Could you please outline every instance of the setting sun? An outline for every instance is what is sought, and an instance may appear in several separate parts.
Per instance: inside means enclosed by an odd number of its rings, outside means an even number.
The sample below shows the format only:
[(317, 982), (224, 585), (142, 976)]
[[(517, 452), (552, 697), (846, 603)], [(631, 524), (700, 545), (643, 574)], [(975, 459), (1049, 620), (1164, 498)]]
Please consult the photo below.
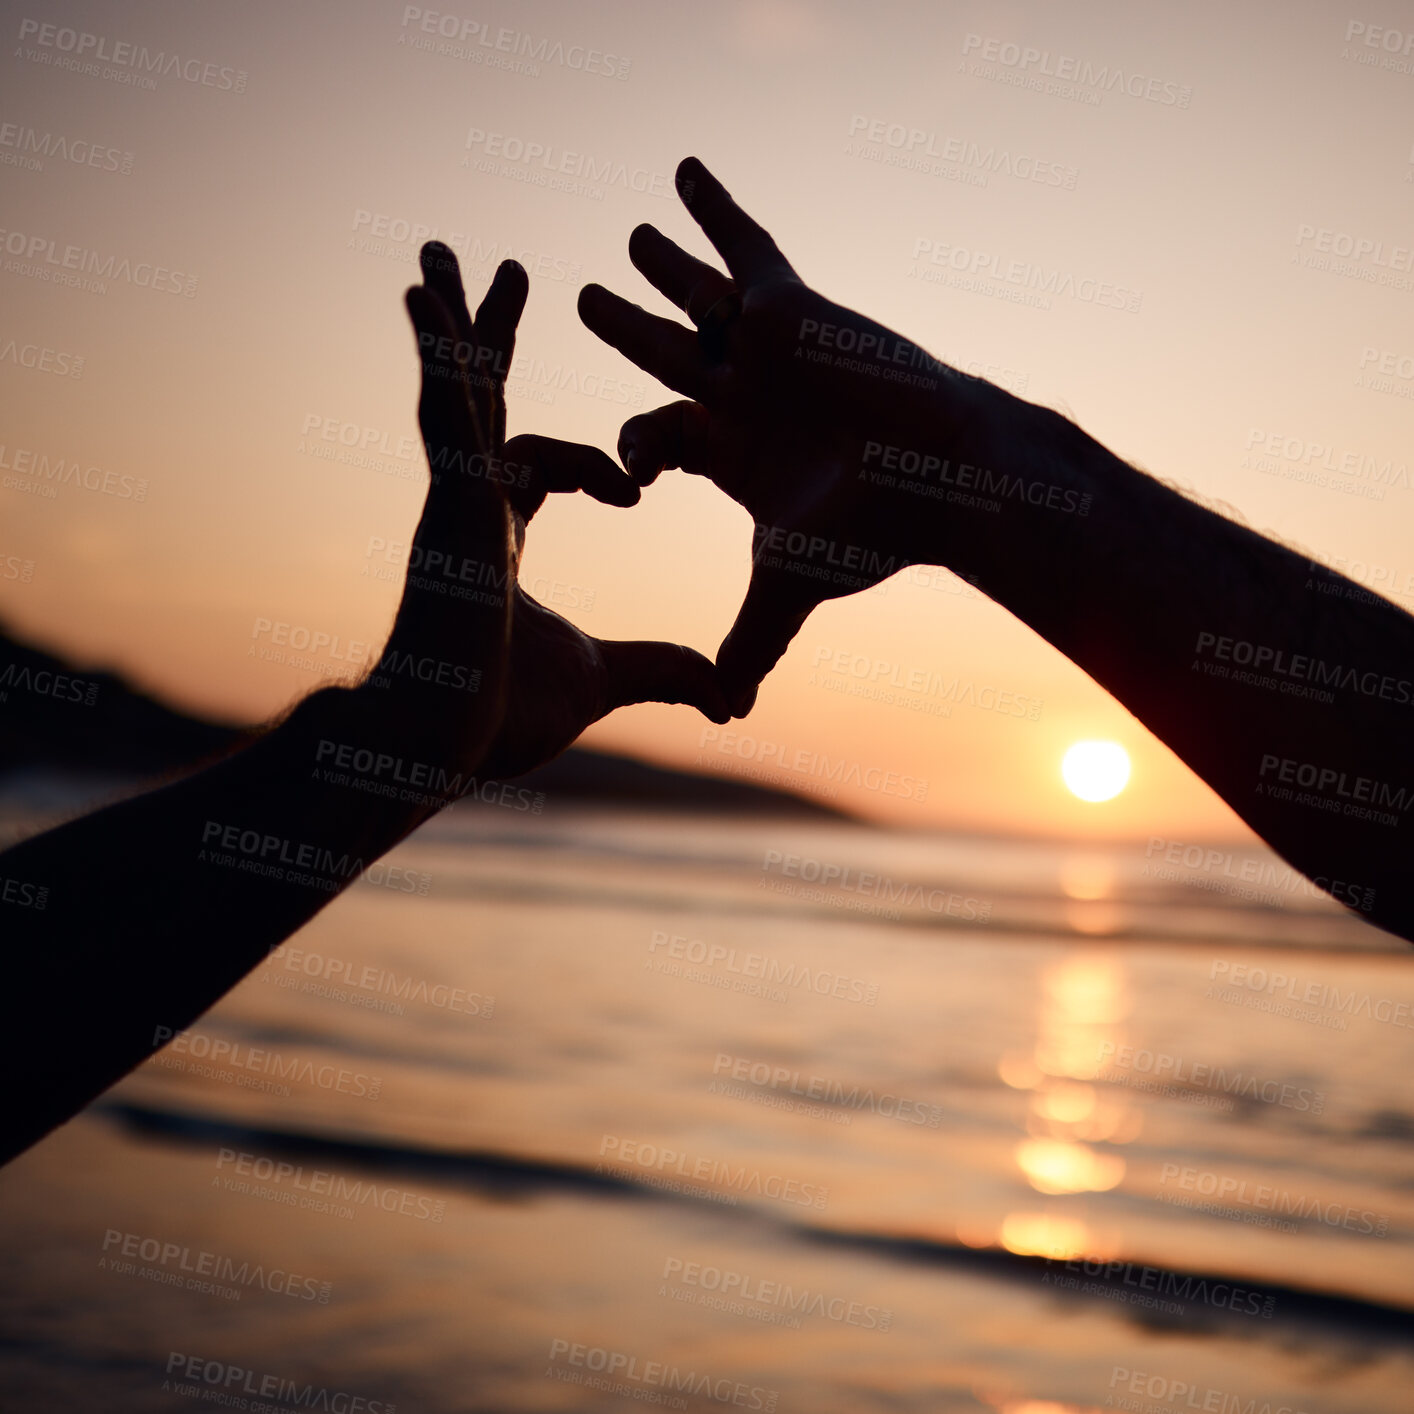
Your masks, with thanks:
[(1128, 783), (1131, 769), (1129, 756), (1123, 747), (1113, 741), (1082, 741), (1074, 744), (1066, 751), (1061, 764), (1061, 772), (1066, 784), (1075, 796), (1089, 802), (1107, 801), (1118, 795)]

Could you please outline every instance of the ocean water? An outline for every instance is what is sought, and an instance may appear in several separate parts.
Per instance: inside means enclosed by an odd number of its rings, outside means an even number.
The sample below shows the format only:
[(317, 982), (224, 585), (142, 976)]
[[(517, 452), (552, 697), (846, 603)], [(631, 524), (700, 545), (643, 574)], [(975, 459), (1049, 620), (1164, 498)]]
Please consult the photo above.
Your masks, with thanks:
[(357, 1411), (711, 1409), (950, 1411), (1397, 1411), (1414, 1405), (1413, 973), (1407, 947), (1348, 915), (1256, 848), (1182, 852), (898, 833), (845, 824), (549, 809), (541, 816), (485, 807), (443, 816), (387, 858), (195, 1026), (71, 1125), (0, 1174), (4, 1262), (0, 1409), (179, 1410), (196, 1406)]

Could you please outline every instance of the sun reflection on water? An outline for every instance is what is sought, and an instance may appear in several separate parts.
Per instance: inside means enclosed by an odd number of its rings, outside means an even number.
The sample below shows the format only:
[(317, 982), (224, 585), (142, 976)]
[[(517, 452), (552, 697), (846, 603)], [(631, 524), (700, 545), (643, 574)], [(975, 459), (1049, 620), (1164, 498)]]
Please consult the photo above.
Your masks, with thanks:
[[(1112, 1149), (1139, 1137), (1142, 1115), (1123, 1097), (1102, 1092), (1093, 1083), (1104, 1041), (1117, 1047), (1122, 1041), (1121, 1027), (1132, 1006), (1122, 965), (1109, 956), (1081, 956), (1061, 960), (1042, 975), (1043, 995), (1033, 1052), (1004, 1054), (998, 1064), (998, 1076), (1011, 1088), (1028, 1092), (1026, 1136), (1016, 1144), (1015, 1161), (1030, 1188), (1050, 1198), (1112, 1191), (1124, 1181), (1126, 1160)], [(1072, 1208), (1062, 1211), (1017, 1212), (1007, 1215), (994, 1241), (1013, 1253), (1067, 1259), (1079, 1256), (1103, 1257), (1111, 1244)], [(1070, 880), (1066, 891), (1079, 898), (1101, 898), (1109, 883), (1086, 876)]]

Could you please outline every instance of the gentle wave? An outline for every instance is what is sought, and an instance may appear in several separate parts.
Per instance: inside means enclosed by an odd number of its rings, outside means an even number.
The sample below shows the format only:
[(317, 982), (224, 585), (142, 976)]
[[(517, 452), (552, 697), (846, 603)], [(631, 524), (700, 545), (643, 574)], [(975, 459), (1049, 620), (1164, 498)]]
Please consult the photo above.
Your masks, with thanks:
[(759, 1206), (726, 1207), (701, 1196), (659, 1188), (629, 1174), (601, 1172), (585, 1164), (535, 1159), (482, 1150), (456, 1151), (244, 1124), (151, 1105), (104, 1103), (96, 1110), (130, 1133), (174, 1144), (235, 1146), (273, 1158), (339, 1163), (380, 1175), (410, 1177), (495, 1196), (565, 1193), (705, 1208), (772, 1229), (775, 1237), (851, 1251), (896, 1262), (966, 1270), (994, 1279), (1055, 1285), (1057, 1298), (1124, 1306), (1119, 1314), (1139, 1325), (1194, 1332), (1196, 1328), (1255, 1336), (1276, 1331), (1289, 1340), (1292, 1326), (1316, 1324), (1329, 1331), (1379, 1337), (1414, 1347), (1414, 1308), (1285, 1283), (1263, 1282), (1259, 1294), (1269, 1302), (1269, 1314), (1256, 1319), (1215, 1304), (1184, 1308), (1181, 1319), (1164, 1311), (1162, 1301), (1140, 1303), (1130, 1291), (1134, 1268), (1143, 1272), (1142, 1289), (1186, 1293), (1233, 1285), (1234, 1275), (1124, 1261), (1073, 1263), (920, 1236), (835, 1228), (783, 1220)]

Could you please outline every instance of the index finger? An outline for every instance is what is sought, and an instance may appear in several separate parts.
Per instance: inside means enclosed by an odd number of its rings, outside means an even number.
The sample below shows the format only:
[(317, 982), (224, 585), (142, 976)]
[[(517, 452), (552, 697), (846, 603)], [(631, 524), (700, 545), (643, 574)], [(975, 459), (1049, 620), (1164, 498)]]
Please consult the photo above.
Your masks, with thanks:
[(459, 338), (469, 343), (473, 336), (471, 315), (468, 310), (458, 261), (454, 252), (440, 241), (429, 241), (423, 245), (419, 253), (419, 263), (425, 284), (437, 294), (452, 317)]
[(673, 390), (700, 401), (711, 384), (711, 373), (695, 335), (680, 325), (651, 314), (598, 285), (590, 284), (581, 290), (578, 302), (579, 316), (589, 330)]
[(688, 157), (679, 164), (676, 175), (677, 190), (688, 210), (725, 261), (732, 275), (742, 287), (774, 277), (794, 276), (794, 271), (767, 231), (741, 209), (722, 185), (696, 157)]
[(494, 351), (494, 368), (481, 370), (502, 383), (508, 375), (510, 362), (513, 355), (517, 325), (525, 307), (528, 294), (528, 277), (523, 267), (514, 259), (507, 259), (498, 267), (488, 290), (477, 310), (473, 324), (479, 359), (483, 348)]

